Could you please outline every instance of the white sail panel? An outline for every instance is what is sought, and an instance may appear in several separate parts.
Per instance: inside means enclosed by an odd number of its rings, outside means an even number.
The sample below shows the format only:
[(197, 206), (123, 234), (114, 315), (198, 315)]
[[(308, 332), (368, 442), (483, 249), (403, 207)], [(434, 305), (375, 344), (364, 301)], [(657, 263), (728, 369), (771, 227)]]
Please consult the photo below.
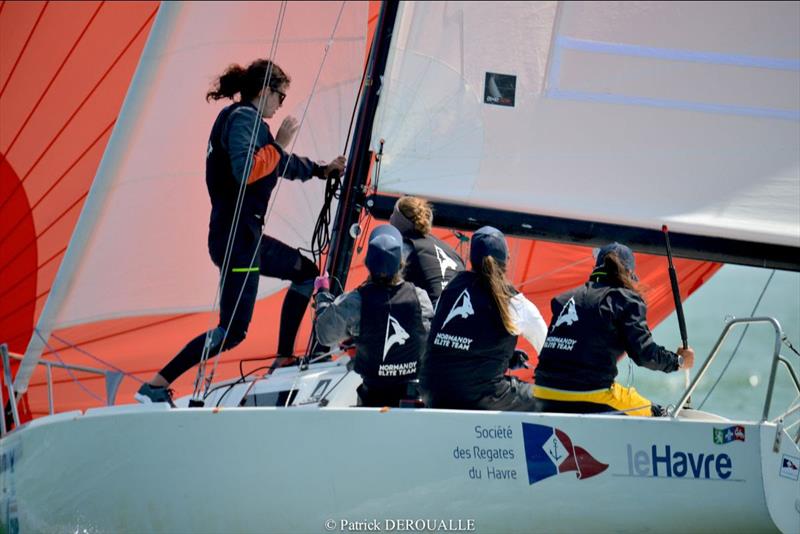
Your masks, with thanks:
[(800, 247), (800, 2), (492, 2), (402, 3), (373, 136), (373, 147), (385, 140), (379, 189), (383, 192), (417, 194), (436, 199), (528, 213), (654, 229), (666, 224), (676, 232)]
[[(205, 183), (205, 157), (209, 132), (217, 113), (228, 101), (207, 103), (204, 96), (214, 78), (233, 62), (245, 66), (252, 60), (270, 55), (281, 2), (190, 2), (162, 5), (152, 39), (145, 53), (117, 126), (126, 130), (112, 138), (108, 151), (97, 179), (107, 196), (101, 204), (87, 209), (96, 210), (97, 221), (76, 231), (88, 232), (88, 245), (76, 263), (67, 295), (59, 307), (54, 327), (63, 327), (102, 319), (211, 309), (220, 275), (209, 259), (206, 242), (210, 205)], [(362, 72), (366, 45), (367, 3), (346, 3), (334, 38), (323, 67), (324, 53), (343, 3), (318, 2), (314, 3), (288, 3), (274, 55), (275, 61), (293, 78), (287, 102), (270, 122), (274, 134), (287, 114), (304, 120), (293, 151), (317, 159), (331, 159), (342, 152)], [(315, 180), (303, 184), (280, 181), (271, 202), (265, 231), (291, 245), (308, 247), (323, 197), (324, 182)], [(263, 279), (258, 293), (261, 298), (286, 286), (275, 279)], [(306, 115), (302, 116), (320, 67), (320, 78)]]

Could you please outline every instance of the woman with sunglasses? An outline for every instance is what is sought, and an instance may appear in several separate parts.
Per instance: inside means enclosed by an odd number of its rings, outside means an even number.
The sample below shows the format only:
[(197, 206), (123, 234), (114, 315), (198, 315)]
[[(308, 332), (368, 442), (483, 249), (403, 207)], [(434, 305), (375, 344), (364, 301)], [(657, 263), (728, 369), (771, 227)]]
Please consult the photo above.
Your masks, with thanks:
[(220, 297), (220, 318), (218, 327), (194, 338), (148, 383), (144, 384), (135, 396), (141, 402), (172, 402), (168, 387), (173, 381), (200, 361), (206, 344), (211, 359), (221, 351), (233, 348), (245, 339), (254, 308), (260, 275), (292, 281), (282, 306), (276, 364), (292, 362), (296, 334), (313, 291), (314, 281), (319, 272), (314, 262), (295, 249), (262, 232), (269, 199), (279, 177), (304, 181), (314, 177), (326, 179), (333, 173), (342, 173), (346, 159), (341, 155), (329, 163), (316, 163), (309, 159), (286, 151), (298, 127), (297, 119), (286, 117), (274, 137), (264, 119), (272, 118), (285, 99), (291, 79), (279, 66), (266, 59), (258, 59), (245, 68), (234, 64), (215, 80), (214, 87), (206, 95), (207, 100), (229, 99), (234, 102), (221, 110), (211, 130), (206, 159), (206, 182), (212, 205), (208, 241), (210, 256), (216, 266), (222, 269), (239, 197), (242, 189), (241, 210), (233, 234), (233, 244)]

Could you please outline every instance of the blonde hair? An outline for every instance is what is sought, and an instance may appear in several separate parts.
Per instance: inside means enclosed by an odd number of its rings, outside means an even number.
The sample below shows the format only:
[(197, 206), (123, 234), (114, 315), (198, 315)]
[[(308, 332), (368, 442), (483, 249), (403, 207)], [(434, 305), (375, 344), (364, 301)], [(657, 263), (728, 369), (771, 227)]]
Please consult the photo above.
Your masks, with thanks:
[(509, 308), (510, 301), (514, 294), (512, 287), (506, 276), (505, 269), (505, 265), (499, 262), (493, 256), (485, 256), (482, 261), (480, 268), (479, 274), (488, 288), (497, 307), (503, 325), (508, 333), (512, 335), (518, 335), (519, 333), (513, 322)]
[(431, 205), (425, 200), (421, 198), (410, 196), (406, 196), (399, 199), (397, 203), (397, 207), (402, 214), (404, 216), (414, 224), (416, 230), (424, 235), (429, 234), (432, 228), (433, 212)]

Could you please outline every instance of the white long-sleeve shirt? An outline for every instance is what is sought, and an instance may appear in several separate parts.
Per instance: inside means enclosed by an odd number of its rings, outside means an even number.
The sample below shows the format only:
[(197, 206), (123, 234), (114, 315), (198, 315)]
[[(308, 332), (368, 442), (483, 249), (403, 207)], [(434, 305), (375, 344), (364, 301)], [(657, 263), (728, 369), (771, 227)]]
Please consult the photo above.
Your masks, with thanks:
[(511, 313), (512, 321), (518, 332), (528, 340), (538, 353), (541, 352), (547, 333), (547, 325), (537, 307), (521, 293), (517, 293), (509, 302), (509, 309)]

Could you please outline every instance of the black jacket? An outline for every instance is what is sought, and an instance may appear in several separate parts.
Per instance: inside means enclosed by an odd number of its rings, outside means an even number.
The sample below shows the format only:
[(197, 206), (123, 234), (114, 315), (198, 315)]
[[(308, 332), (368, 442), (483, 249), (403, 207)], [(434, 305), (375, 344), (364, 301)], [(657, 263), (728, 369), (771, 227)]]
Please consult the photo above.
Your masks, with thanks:
[(583, 285), (558, 296), (551, 301), (552, 319), (535, 374), (536, 385), (574, 391), (589, 391), (611, 387), (617, 374), (617, 361), (625, 352), (637, 365), (670, 373), (678, 369), (677, 355), (654, 342), (646, 320), (646, 305), (638, 294), (628, 289), (610, 286), (603, 282), (589, 281)]
[(422, 361), (420, 373), (420, 386), (432, 401), (433, 406), (475, 406), (480, 399), (489, 395), (502, 396), (510, 386), (504, 376), (516, 345), (517, 336), (507, 332), (490, 292), (484, 285), (477, 274), (471, 271), (462, 271), (450, 282), (442, 293), (432, 322), (425, 355)]
[[(206, 163), (206, 183), (212, 206), (209, 227), (208, 245), (212, 260), (221, 266), (235, 212), (241, 182), (247, 178), (259, 158), (268, 152), (279, 157), (272, 168), (263, 170), (268, 174), (258, 176), (245, 186), (233, 250), (234, 261), (247, 265), (253, 256), (253, 250), (263, 230), (265, 215), (270, 197), (279, 177), (304, 181), (321, 174), (322, 168), (307, 158), (285, 152), (275, 141), (267, 124), (263, 121), (255, 107), (249, 103), (234, 103), (224, 108), (219, 114), (213, 126), (209, 140)], [(256, 254), (256, 267), (259, 258)]]
[(404, 234), (404, 241), (408, 248), (408, 255), (405, 260), (406, 264), (404, 279), (427, 292), (434, 306), (435, 306), (446, 284), (465, 268), (464, 262), (455, 250), (448, 244), (431, 235), (424, 236), (417, 231)]
[(362, 376), (364, 383), (370, 388), (381, 387), (391, 384), (405, 383), (416, 377), (418, 361), (424, 350), (427, 333), (422, 317), (421, 305), (416, 293), (417, 289), (409, 282), (388, 286), (368, 282), (357, 289), (361, 297), (360, 332), (355, 339), (357, 350), (353, 369)]

